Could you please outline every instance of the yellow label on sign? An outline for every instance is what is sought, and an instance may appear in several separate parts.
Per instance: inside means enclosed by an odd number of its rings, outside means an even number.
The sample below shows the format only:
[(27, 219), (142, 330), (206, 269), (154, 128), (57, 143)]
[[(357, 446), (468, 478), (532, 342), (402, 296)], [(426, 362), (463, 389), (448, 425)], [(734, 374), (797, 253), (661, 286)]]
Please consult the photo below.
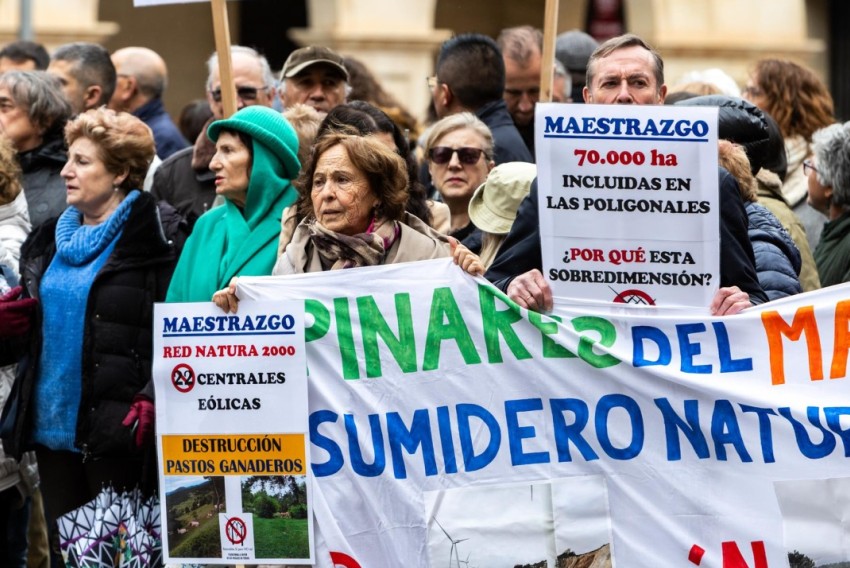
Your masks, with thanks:
[(258, 435), (162, 435), (162, 439), (164, 475), (251, 475), (306, 475), (305, 434), (278, 434)]

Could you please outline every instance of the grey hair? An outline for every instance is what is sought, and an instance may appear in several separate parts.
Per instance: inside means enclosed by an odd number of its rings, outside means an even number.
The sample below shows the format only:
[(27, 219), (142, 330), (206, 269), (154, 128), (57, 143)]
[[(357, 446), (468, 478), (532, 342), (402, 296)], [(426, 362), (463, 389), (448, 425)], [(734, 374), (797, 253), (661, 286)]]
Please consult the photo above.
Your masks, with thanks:
[(562, 96), (566, 101), (570, 98), (572, 90), (572, 80), (571, 76), (567, 71), (563, 63), (559, 59), (554, 59), (554, 77), (563, 77), (565, 80)]
[(833, 124), (815, 132), (812, 137), (812, 145), (817, 167), (816, 175), (818, 182), (824, 186), (830, 186), (833, 190), (831, 200), (835, 205), (850, 205), (850, 121), (842, 124)]
[(483, 138), (484, 144), (483, 150), (487, 160), (492, 160), (494, 151), (494, 142), (492, 134), (489, 128), (478, 118), (473, 113), (467, 112), (462, 112), (450, 115), (438, 121), (431, 127), (426, 136), (424, 148), (426, 157), (430, 152), (431, 148), (435, 147), (441, 138), (454, 131), (467, 128), (475, 132)]
[(72, 109), (62, 90), (61, 83), (58, 78), (44, 71), (8, 71), (0, 75), (0, 88), (7, 88), (15, 104), (26, 109), (31, 122), (47, 131), (55, 130), (61, 130), (72, 113)]
[[(262, 79), (265, 87), (274, 88), (276, 83), (268, 61), (264, 56), (258, 53), (255, 49), (245, 46), (233, 45), (231, 48), (231, 56), (238, 54), (244, 54), (256, 58), (261, 67)], [(206, 88), (208, 91), (212, 89), (212, 79), (213, 75), (218, 69), (218, 53), (214, 51), (207, 61), (208, 76), (206, 83)]]

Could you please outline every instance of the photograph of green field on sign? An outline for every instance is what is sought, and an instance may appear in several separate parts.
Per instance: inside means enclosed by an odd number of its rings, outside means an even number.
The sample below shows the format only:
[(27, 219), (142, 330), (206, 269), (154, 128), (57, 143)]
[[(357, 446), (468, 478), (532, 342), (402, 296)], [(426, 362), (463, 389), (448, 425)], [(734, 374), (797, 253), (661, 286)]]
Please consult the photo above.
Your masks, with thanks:
[(309, 558), (308, 514), (305, 476), (254, 476), (243, 478), (241, 483), (243, 511), (255, 515), (253, 520), (255, 554), (257, 558)]
[[(251, 476), (242, 478), (241, 487), (243, 512), (253, 514), (253, 524), (255, 553), (258, 558), (309, 558), (308, 514), (305, 476)], [(218, 476), (182, 478), (178, 485), (168, 491), (166, 497), (167, 525), (169, 533), (169, 551), (172, 556), (191, 558), (220, 558), (222, 554), (218, 511), (226, 511), (224, 477)]]
[(175, 479), (173, 486), (167, 488), (165, 501), (166, 523), (169, 539), (169, 552), (175, 556), (212, 558), (221, 556), (221, 546), (219, 537), (218, 516), (219, 511), (224, 511), (226, 507), (224, 485), (224, 478), (220, 476), (184, 477)]

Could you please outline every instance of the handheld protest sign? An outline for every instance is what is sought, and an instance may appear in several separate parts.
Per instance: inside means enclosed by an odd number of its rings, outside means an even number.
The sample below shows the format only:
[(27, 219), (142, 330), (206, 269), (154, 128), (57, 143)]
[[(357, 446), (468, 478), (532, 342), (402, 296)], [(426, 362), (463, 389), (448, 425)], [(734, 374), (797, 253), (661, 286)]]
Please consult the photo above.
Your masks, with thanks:
[(308, 413), (303, 301), (265, 302), (244, 301), (236, 314), (225, 314), (210, 302), (155, 305), (154, 358), (153, 372), (156, 400), (163, 557), (167, 563), (214, 564), (313, 564), (312, 494), (309, 480)]
[(620, 105), (564, 105), (545, 103), (536, 106), (535, 128), (538, 175), (538, 203), (543, 271), (555, 297), (638, 306), (688, 306), (706, 309), (719, 286), (719, 191), (717, 161), (717, 108), (689, 107), (684, 111), (668, 106)]

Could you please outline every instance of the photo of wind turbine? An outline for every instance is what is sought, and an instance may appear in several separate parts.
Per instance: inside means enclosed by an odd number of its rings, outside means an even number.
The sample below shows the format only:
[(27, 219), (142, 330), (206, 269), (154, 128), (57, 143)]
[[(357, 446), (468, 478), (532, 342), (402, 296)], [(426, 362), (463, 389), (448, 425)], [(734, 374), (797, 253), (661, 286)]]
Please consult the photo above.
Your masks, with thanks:
[(460, 568), (460, 560), (457, 545), (462, 542), (469, 540), (469, 538), (455, 539), (450, 535), (436, 517), (433, 517), (433, 519), (451, 543), (451, 546), (449, 558), (449, 568), (452, 568), (452, 558), (454, 557), (456, 561), (456, 565), (455, 568)]
[(600, 475), (586, 475), (550, 480), (446, 489), (426, 492), (423, 513), (427, 523), (429, 568), (446, 568), (446, 551), (449, 555), (448, 568), (473, 568), (478, 565), (493, 568), (587, 566), (591, 565), (610, 568), (611, 521), (605, 481)]

